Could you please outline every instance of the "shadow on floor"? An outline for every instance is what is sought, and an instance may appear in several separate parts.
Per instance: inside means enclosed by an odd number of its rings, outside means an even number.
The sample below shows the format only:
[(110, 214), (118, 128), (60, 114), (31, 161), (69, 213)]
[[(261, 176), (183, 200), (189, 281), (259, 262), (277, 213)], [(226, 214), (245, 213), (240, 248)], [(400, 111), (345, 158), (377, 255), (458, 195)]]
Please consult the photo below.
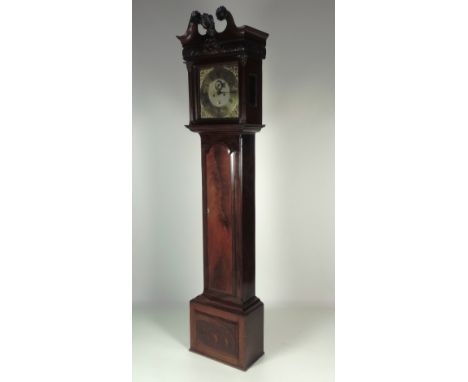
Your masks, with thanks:
[(323, 329), (330, 326), (330, 320), (333, 320), (334, 315), (332, 309), (323, 309), (299, 308), (290, 309), (281, 307), (277, 308), (266, 309), (265, 314), (265, 352), (268, 356), (263, 358), (262, 362), (267, 362), (286, 352), (290, 351), (304, 343), (314, 341), (314, 336), (318, 335), (323, 332)]
[[(322, 309), (300, 308), (289, 309), (281, 307), (282, 308), (265, 308), (265, 314), (264, 341), (265, 355), (258, 360), (252, 367), (258, 366), (279, 356), (283, 353), (291, 351), (302, 344), (308, 342), (314, 342), (314, 338), (333, 324), (334, 318), (333, 310), (329, 308)], [(158, 310), (150, 309), (138, 310), (138, 319), (143, 319), (148, 329), (153, 329), (164, 332), (182, 347), (188, 350), (190, 342), (189, 319), (189, 307), (184, 308), (162, 308)]]

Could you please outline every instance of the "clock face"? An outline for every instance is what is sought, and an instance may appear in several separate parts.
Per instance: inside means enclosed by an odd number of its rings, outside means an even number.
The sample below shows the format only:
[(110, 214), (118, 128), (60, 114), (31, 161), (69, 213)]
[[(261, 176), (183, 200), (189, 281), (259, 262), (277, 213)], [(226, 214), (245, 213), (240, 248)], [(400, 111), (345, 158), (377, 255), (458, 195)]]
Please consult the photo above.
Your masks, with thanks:
[(238, 118), (239, 114), (238, 74), (238, 68), (237, 64), (228, 63), (230, 64), (213, 65), (200, 68), (200, 110), (201, 118)]

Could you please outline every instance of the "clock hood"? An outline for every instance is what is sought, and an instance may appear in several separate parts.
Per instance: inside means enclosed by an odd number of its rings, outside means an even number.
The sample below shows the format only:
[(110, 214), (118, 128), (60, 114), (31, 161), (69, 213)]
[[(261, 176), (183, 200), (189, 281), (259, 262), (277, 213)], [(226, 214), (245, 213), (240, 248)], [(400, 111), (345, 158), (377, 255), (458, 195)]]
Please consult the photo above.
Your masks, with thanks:
[[(202, 14), (197, 11), (192, 11), (187, 28), (184, 34), (176, 37), (181, 41), (183, 48), (182, 54), (185, 61), (193, 61), (199, 58), (206, 58), (212, 56), (247, 56), (259, 59), (264, 59), (266, 54), (265, 44), (269, 34), (248, 26), (237, 27), (231, 14), (223, 5), (216, 10), (216, 18), (219, 20), (226, 20), (226, 28), (221, 32), (216, 31), (213, 16), (206, 13)], [(207, 31), (203, 35), (199, 33), (198, 26), (200, 25)]]

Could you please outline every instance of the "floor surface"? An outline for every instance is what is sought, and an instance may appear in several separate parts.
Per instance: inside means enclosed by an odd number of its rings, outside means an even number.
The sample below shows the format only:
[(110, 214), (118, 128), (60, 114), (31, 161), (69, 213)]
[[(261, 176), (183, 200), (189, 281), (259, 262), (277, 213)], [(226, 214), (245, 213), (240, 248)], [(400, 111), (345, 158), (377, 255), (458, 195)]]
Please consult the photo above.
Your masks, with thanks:
[(313, 308), (309, 307), (291, 308), (265, 308), (265, 355), (246, 371), (242, 371), (189, 351), (189, 311), (187, 302), (187, 307), (175, 307), (154, 309), (138, 307), (133, 308), (133, 382), (186, 381), (243, 381), (332, 382), (334, 378), (334, 310), (330, 308)]

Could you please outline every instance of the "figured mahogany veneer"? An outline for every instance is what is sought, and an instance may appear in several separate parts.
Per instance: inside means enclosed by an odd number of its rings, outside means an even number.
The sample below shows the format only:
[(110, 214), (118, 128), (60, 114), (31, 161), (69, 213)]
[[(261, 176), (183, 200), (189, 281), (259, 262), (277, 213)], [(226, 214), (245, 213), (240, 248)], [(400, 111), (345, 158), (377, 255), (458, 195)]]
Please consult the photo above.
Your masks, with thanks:
[[(222, 32), (215, 32), (213, 16), (193, 11), (185, 35), (178, 36), (183, 46), (183, 56), (187, 67), (189, 84), (190, 130), (200, 134), (202, 148), (201, 152), (203, 195), (203, 228), (204, 284), (203, 293), (190, 301), (190, 350), (244, 370), (263, 355), (264, 305), (255, 295), (255, 134), (262, 129), (262, 61), (265, 57), (265, 44), (268, 34), (248, 26), (237, 27), (229, 11), (220, 6), (216, 13), (217, 19), (226, 20), (226, 29)], [(239, 118), (202, 118), (200, 114), (200, 69), (203, 65), (228, 62), (238, 67), (239, 85)], [(207, 30), (203, 36), (197, 31), (200, 24)]]
[(235, 163), (235, 153), (231, 153), (228, 147), (222, 144), (217, 143), (211, 147), (205, 155), (206, 177), (206, 198), (207, 252), (207, 260), (208, 268), (207, 270), (208, 288), (212, 290), (228, 294), (234, 294), (233, 255), (233, 200), (233, 179), (231, 179), (231, 168)]
[(245, 370), (264, 354), (263, 349), (263, 332), (264, 310), (263, 304), (257, 299), (256, 303), (243, 313), (233, 312), (228, 309), (219, 309), (200, 299), (196, 298), (190, 302), (190, 311), (191, 329), (191, 351), (213, 358), (240, 369)]

